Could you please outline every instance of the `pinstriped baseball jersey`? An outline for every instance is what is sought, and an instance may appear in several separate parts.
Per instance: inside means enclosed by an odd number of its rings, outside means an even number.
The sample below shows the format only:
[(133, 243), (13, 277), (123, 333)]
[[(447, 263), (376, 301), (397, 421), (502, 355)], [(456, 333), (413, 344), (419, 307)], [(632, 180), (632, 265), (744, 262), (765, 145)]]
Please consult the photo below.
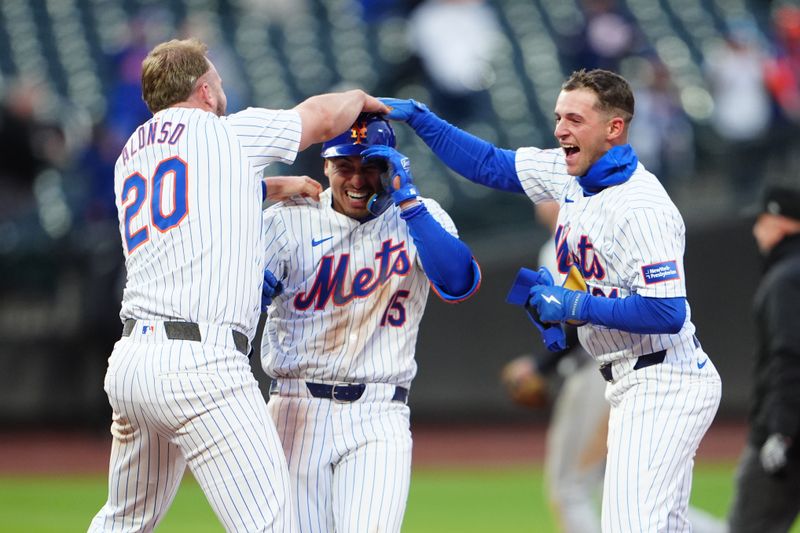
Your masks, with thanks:
[(191, 469), (226, 531), (265, 531), (291, 533), (297, 530), (291, 502), (288, 469), (277, 433), (235, 330), (251, 338), (257, 323), (264, 266), (260, 173), (272, 161), (293, 162), (300, 141), (301, 123), (297, 112), (251, 109), (223, 118), (198, 109), (175, 107), (158, 112), (129, 138), (115, 167), (115, 187), (127, 273), (121, 318), (130, 320), (110, 356), (105, 386), (113, 414), (108, 500), (92, 521), (89, 531), (153, 531), (175, 496), (186, 466)]
[[(721, 384), (717, 370), (695, 338), (687, 302), (687, 317), (677, 335), (636, 334), (587, 323), (578, 329), (581, 344), (601, 363), (613, 362), (605, 396), (611, 406), (609, 423), (607, 467), (604, 482), (601, 524), (603, 533), (622, 531), (692, 531), (687, 516), (694, 455), (717, 410), (721, 396)], [(586, 198), (577, 180), (566, 173), (563, 150), (518, 149), (515, 169), (525, 192), (534, 202), (554, 198), (560, 205), (555, 242), (559, 274), (566, 275), (571, 264), (577, 264), (584, 276), (591, 294), (621, 299), (631, 295), (666, 298), (686, 296), (682, 261), (685, 229), (681, 216), (656, 178), (640, 164), (628, 180)], [(639, 357), (664, 350), (664, 364), (636, 367)]]
[[(686, 297), (683, 267), (685, 228), (681, 215), (657, 179), (640, 164), (629, 180), (586, 198), (577, 180), (567, 174), (562, 149), (541, 150), (534, 148), (523, 148), (517, 151), (516, 167), (519, 179), (527, 195), (535, 202), (551, 199), (558, 200), (560, 207), (555, 241), (559, 273), (565, 276), (571, 264), (576, 264), (584, 275), (590, 292), (594, 295), (623, 298), (635, 293), (644, 297)], [(675, 335), (631, 333), (592, 324), (579, 328), (579, 339), (584, 348), (602, 363), (634, 357), (682, 345), (690, 352), (694, 351), (693, 335), (695, 331), (687, 302), (687, 314), (682, 330)]]
[[(363, 223), (338, 212), (332, 206), (332, 189), (322, 192), (320, 202), (302, 199), (275, 205), (264, 213), (268, 266), (284, 285), (284, 292), (272, 301), (262, 341), (262, 362), (266, 372), (277, 379), (268, 406), (284, 448), (293, 485), (298, 522), (303, 533), (327, 533), (333, 531), (400, 531), (410, 483), (412, 439), (409, 427), (410, 411), (404, 401), (394, 401), (398, 386), (408, 388), (416, 372), (414, 353), (418, 329), (429, 291), (429, 283), (405, 221), (400, 218), (400, 210), (393, 205), (380, 216)], [(342, 403), (312, 396), (307, 383), (365, 383), (363, 394), (356, 402)], [(431, 214), (446, 231), (457, 236), (453, 222), (434, 200), (422, 200)]]
[(276, 111), (252, 108), (222, 118), (199, 109), (169, 108), (155, 114), (153, 118), (138, 128), (126, 143), (115, 167), (115, 190), (128, 276), (122, 303), (121, 318), (173, 319), (229, 326), (252, 338), (258, 321), (264, 262), (261, 225), (261, 171), (273, 161), (293, 162), (299, 145), (301, 125), (299, 115), (293, 111)]
[[(318, 202), (303, 199), (274, 206), (265, 211), (267, 266), (284, 284), (284, 293), (273, 300), (262, 341), (262, 355), (265, 372), (274, 377), (300, 377), (311, 380), (381, 383), (408, 386), (416, 373), (414, 353), (418, 329), (429, 291), (429, 282), (418, 259), (416, 248), (398, 209), (394, 206), (378, 218), (362, 223), (335, 211), (331, 206), (331, 189), (326, 189)], [(458, 235), (451, 219), (433, 199), (422, 199), (432, 215), (451, 235)]]

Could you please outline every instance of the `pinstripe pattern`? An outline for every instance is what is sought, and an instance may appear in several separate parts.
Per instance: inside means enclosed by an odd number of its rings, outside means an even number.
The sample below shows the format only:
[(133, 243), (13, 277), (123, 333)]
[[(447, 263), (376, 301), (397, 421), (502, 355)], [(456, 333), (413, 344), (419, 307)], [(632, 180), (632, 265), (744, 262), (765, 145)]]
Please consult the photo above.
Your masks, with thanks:
[(294, 397), (275, 394), (269, 399), (268, 408), (274, 420), (285, 451), (292, 480), (300, 530), (304, 532), (333, 532), (400, 531), (410, 483), (412, 441), (409, 426), (409, 408), (405, 405), (385, 398), (377, 401), (364, 399), (349, 405), (311, 397)]
[[(267, 404), (286, 452), (301, 532), (400, 532), (410, 481), (412, 439), (409, 428), (409, 408), (401, 402), (391, 402), (397, 384), (408, 388), (416, 372), (414, 353), (418, 329), (430, 287), (406, 225), (394, 205), (378, 218), (362, 223), (332, 210), (330, 188), (321, 194), (321, 201), (301, 200), (276, 205), (264, 212), (268, 266), (284, 284), (284, 292), (272, 301), (262, 343), (262, 362), (267, 373), (277, 379), (278, 389)], [(345, 404), (310, 396), (305, 380), (326, 383), (344, 382), (368, 384), (360, 400)], [(453, 222), (434, 200), (423, 199), (429, 211), (449, 233), (457, 235)], [(333, 295), (327, 300), (319, 296), (310, 303), (298, 305), (297, 298), (308, 298), (319, 278), (327, 281)], [(371, 290), (357, 291), (358, 279), (366, 279)], [(338, 279), (334, 269), (348, 261)], [(320, 273), (326, 261), (331, 265), (328, 274)], [(402, 243), (402, 248), (386, 252)]]
[[(197, 109), (169, 108), (158, 113), (140, 128), (148, 132), (150, 124), (185, 124), (185, 131), (175, 145), (151, 143), (127, 158), (120, 157), (115, 168), (115, 186), (122, 238), (125, 243), (124, 212), (121, 203), (122, 182), (131, 173), (138, 172), (149, 181), (159, 162), (176, 155), (188, 164), (188, 216), (180, 225), (163, 233), (152, 227), (148, 209), (141, 209), (132, 226), (149, 226), (149, 241), (126, 256), (127, 279), (120, 318), (173, 319), (229, 326), (253, 338), (260, 311), (260, 287), (263, 279), (264, 255), (259, 251), (264, 249), (260, 220), (262, 207), (260, 173), (268, 163), (276, 161), (292, 163), (299, 145), (300, 123), (297, 113), (249, 109), (222, 119), (211, 113)], [(126, 146), (139, 146), (139, 135), (135, 132)]]
[[(604, 531), (630, 531), (689, 532), (691, 528), (686, 515), (695, 453), (717, 410), (721, 396), (721, 383), (712, 362), (708, 362), (701, 370), (694, 365), (680, 365), (662, 364), (631, 372), (607, 387), (606, 396), (612, 406), (609, 427), (607, 472), (613, 474), (605, 476), (602, 526)], [(707, 357), (699, 348), (695, 357), (701, 360)]]
[[(263, 366), (268, 374), (275, 377), (301, 377), (312, 380), (394, 384), (408, 387), (416, 372), (414, 353), (418, 329), (429, 291), (429, 282), (418, 259), (416, 249), (405, 222), (399, 217), (399, 210), (393, 207), (380, 217), (363, 224), (332, 209), (330, 188), (322, 193), (320, 203), (304, 199), (290, 204), (279, 204), (265, 211), (267, 266), (284, 284), (284, 293), (273, 300), (262, 343)], [(326, 256), (334, 259), (333, 265), (341, 265), (343, 255), (348, 254), (348, 266), (341, 293), (351, 295), (354, 274), (361, 269), (370, 268), (377, 274), (381, 266), (376, 256), (388, 240), (395, 246), (401, 243), (412, 267), (408, 274), (391, 276), (365, 298), (354, 298), (342, 306), (329, 300), (323, 309), (296, 309), (294, 301), (299, 294), (311, 291), (321, 262)], [(406, 321), (401, 327), (380, 326), (381, 319), (398, 290), (406, 290), (410, 294), (402, 300)], [(432, 215), (451, 234), (458, 235), (452, 221), (434, 200), (422, 199)], [(401, 251), (397, 250), (388, 257), (391, 264), (398, 260)], [(311, 241), (329, 238), (333, 237), (313, 247)]]
[(215, 512), (228, 531), (293, 531), (288, 496), (289, 480), (279, 441), (247, 359), (233, 347), (233, 342), (217, 344), (167, 340), (160, 322), (149, 322), (155, 329), (144, 334), (137, 328), (131, 337), (119, 340), (110, 359), (105, 385), (114, 414), (111, 431), (114, 437), (110, 462), (109, 500), (91, 524), (89, 531), (151, 531), (163, 516), (174, 496), (187, 465), (201, 486)]
[[(614, 380), (605, 390), (611, 406), (602, 517), (603, 532), (691, 531), (686, 517), (694, 455), (719, 406), (722, 388), (718, 373), (703, 350), (696, 345), (688, 302), (685, 323), (677, 334), (636, 334), (591, 324), (578, 328), (581, 345), (600, 363), (611, 363)], [(683, 261), (685, 230), (682, 217), (655, 176), (640, 164), (628, 181), (586, 198), (577, 180), (567, 174), (562, 149), (523, 148), (517, 151), (516, 168), (521, 185), (533, 202), (556, 199), (560, 206), (556, 243), (559, 273), (564, 277), (571, 263), (579, 265), (592, 294), (611, 297), (626, 297), (633, 294), (656, 298), (686, 297)], [(666, 349), (664, 363), (634, 371), (637, 357)], [(652, 268), (668, 264), (670, 273), (663, 280), (653, 274)]]
[[(300, 142), (300, 119), (296, 112), (249, 109), (223, 119), (198, 109), (172, 108), (157, 113), (130, 137), (115, 167), (115, 185), (127, 274), (120, 318), (137, 320), (131, 336), (120, 339), (110, 357), (105, 386), (113, 411), (108, 500), (89, 526), (90, 531), (152, 531), (169, 507), (187, 465), (201, 486), (217, 516), (228, 531), (296, 531), (291, 504), (288, 471), (279, 440), (246, 357), (235, 348), (232, 329), (253, 337), (260, 306), (259, 296), (264, 267), (260, 172), (272, 161), (292, 162)], [(167, 340), (162, 320), (197, 322), (203, 341)], [(148, 187), (135, 192), (148, 197), (134, 217), (125, 216), (131, 199), (122, 195), (125, 179), (137, 172)], [(178, 174), (185, 171), (185, 216), (169, 218), (183, 198), (178, 195)], [(161, 175), (160, 192), (156, 183), (160, 163), (171, 158), (177, 171)], [(126, 237), (138, 230), (148, 238), (132, 247)], [(162, 202), (150, 204), (155, 194)]]
[[(573, 262), (580, 254), (579, 242), (582, 236), (588, 236), (606, 275), (599, 279), (585, 276), (590, 291), (598, 290), (607, 296), (615, 290), (620, 298), (634, 293), (646, 297), (686, 297), (683, 263), (685, 228), (680, 214), (656, 178), (640, 165), (628, 182), (607, 189), (593, 197), (584, 197), (577, 181), (566, 174), (561, 150), (528, 149), (519, 149), (517, 159), (518, 175), (525, 191), (534, 202), (549, 199), (559, 200), (560, 209), (558, 225), (566, 236), (566, 244)], [(579, 329), (581, 345), (601, 363), (642, 355), (683, 344), (691, 352), (695, 329), (687, 306), (687, 317), (683, 328), (678, 335), (649, 335), (630, 333), (590, 324)], [(642, 272), (643, 266), (671, 260), (677, 261), (679, 279), (658, 283), (646, 284)], [(560, 275), (565, 275), (567, 271), (561, 268)], [(588, 269), (588, 265), (582, 265), (582, 270)]]

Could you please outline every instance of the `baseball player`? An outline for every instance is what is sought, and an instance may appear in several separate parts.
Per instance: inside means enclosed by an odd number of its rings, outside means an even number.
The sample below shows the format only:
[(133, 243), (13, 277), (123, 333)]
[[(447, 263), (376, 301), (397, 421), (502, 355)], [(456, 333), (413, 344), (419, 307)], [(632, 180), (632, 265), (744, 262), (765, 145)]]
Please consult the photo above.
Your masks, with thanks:
[[(591, 357), (578, 343), (576, 326), (565, 324), (564, 329), (568, 341), (566, 349), (554, 352), (546, 350), (518, 357), (504, 365), (501, 378), (512, 398), (518, 404), (532, 408), (542, 408), (552, 400), (551, 417), (547, 433), (544, 466), (546, 487), (557, 522), (564, 533), (600, 533), (599, 502), (605, 466), (609, 405), (603, 398), (605, 382), (598, 378), (596, 366), (591, 364)], [(724, 522), (701, 510), (689, 505), (688, 518), (695, 533), (724, 533), (726, 529)], [(537, 219), (554, 234), (557, 228), (558, 204), (552, 200), (535, 204)], [(539, 263), (553, 272), (558, 272), (555, 248), (549, 240), (540, 248)]]
[(687, 513), (695, 451), (718, 410), (722, 387), (719, 375), (697, 339), (686, 296), (683, 258), (685, 231), (682, 217), (655, 176), (642, 167), (626, 138), (634, 110), (634, 98), (628, 82), (618, 75), (604, 70), (580, 71), (574, 73), (563, 85), (555, 106), (555, 135), (561, 147), (557, 149), (522, 148), (515, 151), (499, 149), (444, 122), (423, 105), (411, 100), (384, 99), (393, 109), (388, 117), (406, 121), (446, 164), (469, 179), (494, 188), (526, 194), (532, 201), (557, 200), (560, 206), (555, 241), (559, 275), (566, 276), (573, 267), (582, 275), (587, 290), (574, 290), (555, 284), (547, 268), (534, 275), (523, 300), (546, 328), (558, 335), (559, 322), (576, 322), (581, 345), (598, 361), (603, 378), (608, 382), (605, 394), (611, 405), (601, 520), (602, 531), (691, 531)]
[[(89, 531), (152, 531), (167, 511), (188, 465), (226, 531), (295, 531), (286, 461), (247, 357), (259, 314), (259, 298), (265, 262), (262, 223), (262, 170), (273, 161), (292, 162), (298, 151), (334, 136), (349, 126), (362, 110), (382, 111), (384, 105), (360, 91), (315, 96), (286, 111), (251, 108), (225, 117), (226, 99), (219, 74), (206, 56), (207, 46), (195, 40), (172, 41), (155, 46), (142, 63), (143, 98), (154, 115), (127, 140), (115, 167), (115, 189), (127, 275), (120, 316), (125, 327), (111, 355), (104, 385), (113, 411), (108, 500), (90, 524)], [(295, 194), (317, 197), (322, 187), (308, 178), (277, 178), (266, 182), (267, 197), (279, 199)]]
[(268, 408), (275, 422), (288, 461), (300, 528), (304, 532), (400, 532), (409, 487), (412, 443), (407, 401), (416, 366), (414, 355), (418, 329), (430, 287), (446, 302), (458, 302), (472, 295), (479, 287), (480, 273), (469, 249), (459, 240), (453, 222), (435, 201), (418, 197), (407, 159), (395, 150), (394, 132), (381, 116), (364, 115), (347, 132), (323, 145), (324, 171), (331, 185), (316, 201), (305, 199), (289, 200), (265, 210), (267, 266), (283, 289), (270, 306), (262, 341), (262, 364), (273, 380)]

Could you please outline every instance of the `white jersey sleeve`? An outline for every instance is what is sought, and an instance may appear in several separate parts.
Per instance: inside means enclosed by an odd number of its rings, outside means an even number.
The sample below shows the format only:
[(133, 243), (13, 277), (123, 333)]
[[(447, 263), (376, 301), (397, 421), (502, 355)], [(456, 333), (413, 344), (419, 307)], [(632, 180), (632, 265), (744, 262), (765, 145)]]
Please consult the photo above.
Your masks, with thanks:
[(685, 279), (683, 271), (684, 235), (685, 231), (683, 222), (676, 209), (638, 208), (629, 211), (620, 221), (615, 232), (619, 251), (622, 258), (629, 266), (628, 270), (632, 277), (626, 281), (631, 292), (644, 297), (655, 297), (666, 298), (686, 296)]
[(288, 164), (293, 163), (298, 150), (302, 131), (302, 123), (298, 112), (293, 110), (272, 110), (251, 107), (242, 111), (229, 115), (223, 119), (239, 139), (243, 152), (247, 157), (253, 170), (257, 172), (262, 170), (269, 164), (276, 161)]
[(563, 151), (559, 149), (541, 149), (533, 147), (525, 147), (517, 150), (515, 164), (518, 178), (526, 195), (535, 203), (547, 200), (561, 200), (569, 183), (575, 181), (573, 177), (567, 174)]
[(279, 281), (284, 281), (291, 269), (291, 260), (297, 247), (293, 245), (294, 241), (288, 238), (285, 218), (279, 215), (278, 207), (283, 204), (278, 203), (264, 211), (264, 223), (266, 258), (265, 268), (270, 270)]

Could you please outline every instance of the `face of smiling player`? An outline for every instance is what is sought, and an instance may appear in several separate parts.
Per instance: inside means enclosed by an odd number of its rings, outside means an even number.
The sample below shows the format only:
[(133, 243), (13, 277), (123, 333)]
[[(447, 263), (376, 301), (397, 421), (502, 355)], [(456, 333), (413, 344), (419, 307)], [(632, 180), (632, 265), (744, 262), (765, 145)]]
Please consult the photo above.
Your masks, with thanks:
[(383, 169), (376, 163), (363, 163), (360, 156), (325, 158), (324, 171), (329, 180), (332, 191), (334, 209), (338, 212), (355, 219), (362, 219), (368, 217), (367, 202), (371, 196), (381, 190), (380, 176)]
[(624, 143), (624, 119), (599, 109), (596, 93), (588, 89), (581, 88), (568, 91), (560, 91), (555, 108), (555, 136), (565, 153), (566, 158), (567, 173), (573, 176), (584, 176), (591, 166), (615, 145)]

